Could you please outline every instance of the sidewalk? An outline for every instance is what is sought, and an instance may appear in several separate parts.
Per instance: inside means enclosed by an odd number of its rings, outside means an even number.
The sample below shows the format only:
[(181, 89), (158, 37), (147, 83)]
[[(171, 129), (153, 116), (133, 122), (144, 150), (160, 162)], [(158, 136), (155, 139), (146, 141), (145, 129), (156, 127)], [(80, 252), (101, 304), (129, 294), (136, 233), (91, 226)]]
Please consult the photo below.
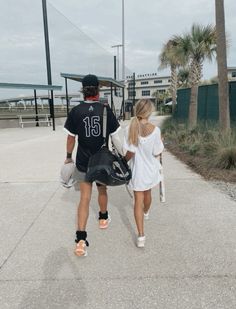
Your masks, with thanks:
[(136, 231), (133, 216), (132, 201), (123, 187), (109, 188), (109, 209), (112, 219), (109, 230), (98, 230), (97, 216), (98, 210), (96, 188), (92, 198), (88, 228), (87, 227), (90, 245), (87, 258), (78, 258), (73, 254), (74, 242), (76, 205), (79, 199), (79, 192), (72, 189), (65, 189), (58, 182), (59, 169), (64, 159), (66, 136), (59, 125), (54, 132), (48, 127), (16, 129), (0, 129), (0, 309), (43, 309), (47, 308), (74, 309), (126, 308), (155, 309), (236, 309), (236, 203), (231, 200), (176, 159), (166, 151), (163, 156), (166, 185), (166, 203), (160, 204), (158, 190), (153, 190), (153, 201), (149, 221), (145, 222), (146, 238), (146, 245), (144, 249), (136, 248), (135, 243)]

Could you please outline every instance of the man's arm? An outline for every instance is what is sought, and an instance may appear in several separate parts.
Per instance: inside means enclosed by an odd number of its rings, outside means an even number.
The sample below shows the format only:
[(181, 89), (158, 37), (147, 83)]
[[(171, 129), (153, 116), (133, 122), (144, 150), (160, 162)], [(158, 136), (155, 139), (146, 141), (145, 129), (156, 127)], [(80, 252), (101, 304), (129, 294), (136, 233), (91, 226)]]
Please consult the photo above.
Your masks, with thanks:
[(133, 152), (127, 151), (125, 156), (125, 160), (128, 161), (135, 155)]
[(67, 139), (66, 150), (67, 152), (66, 157), (65, 164), (72, 162), (73, 162), (72, 155), (75, 144), (75, 136), (72, 136), (68, 134)]
[(124, 156), (122, 141), (121, 140), (118, 132), (120, 127), (119, 127), (117, 131), (111, 134), (110, 133), (111, 140), (114, 146), (120, 155)]

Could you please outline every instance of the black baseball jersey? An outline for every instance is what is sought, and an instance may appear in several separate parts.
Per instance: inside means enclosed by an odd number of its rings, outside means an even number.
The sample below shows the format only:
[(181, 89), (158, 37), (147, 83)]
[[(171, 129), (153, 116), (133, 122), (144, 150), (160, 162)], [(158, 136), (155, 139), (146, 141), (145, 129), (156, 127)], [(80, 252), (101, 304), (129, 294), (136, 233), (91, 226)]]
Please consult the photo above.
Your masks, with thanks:
[(86, 172), (90, 156), (96, 153), (100, 149), (104, 142), (103, 135), (103, 108), (107, 108), (107, 132), (106, 143), (108, 143), (108, 139), (109, 135), (115, 132), (118, 128), (119, 124), (109, 105), (105, 105), (97, 101), (85, 101), (76, 106), (71, 110), (65, 123), (64, 127), (68, 133), (73, 136), (78, 136), (78, 145), (76, 157), (76, 165), (79, 171)]

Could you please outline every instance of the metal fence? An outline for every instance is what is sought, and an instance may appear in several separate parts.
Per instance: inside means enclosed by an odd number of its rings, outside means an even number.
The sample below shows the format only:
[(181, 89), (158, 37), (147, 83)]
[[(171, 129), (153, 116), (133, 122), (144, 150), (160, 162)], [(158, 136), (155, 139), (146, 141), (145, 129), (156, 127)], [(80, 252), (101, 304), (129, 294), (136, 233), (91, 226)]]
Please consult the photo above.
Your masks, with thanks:
[[(198, 98), (198, 120), (203, 121), (218, 121), (219, 117), (219, 109), (218, 88), (218, 84), (213, 84), (211, 85), (205, 85), (199, 87)], [(175, 118), (179, 120), (184, 120), (188, 119), (188, 114), (190, 98), (190, 94), (191, 90), (189, 87), (185, 89), (179, 89), (177, 93), (177, 107), (175, 113)], [(231, 121), (236, 121), (236, 82), (229, 82), (229, 95), (230, 111), (230, 115)]]

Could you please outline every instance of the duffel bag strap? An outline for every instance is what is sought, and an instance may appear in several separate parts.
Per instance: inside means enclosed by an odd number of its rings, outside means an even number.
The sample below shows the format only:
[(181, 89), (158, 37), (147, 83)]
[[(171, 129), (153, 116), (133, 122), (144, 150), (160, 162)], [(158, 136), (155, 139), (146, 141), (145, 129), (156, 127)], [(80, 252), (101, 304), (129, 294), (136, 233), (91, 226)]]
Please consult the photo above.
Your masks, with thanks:
[[(118, 168), (120, 172), (126, 180), (126, 178), (127, 178), (122, 169), (118, 161), (116, 161), (112, 163), (117, 167), (115, 168)], [(125, 187), (127, 191), (127, 192), (132, 199), (133, 197), (133, 196), (130, 191), (128, 187), (127, 182), (125, 182)]]
[(105, 105), (103, 105), (103, 133), (104, 145), (106, 145), (106, 141), (107, 129), (107, 109)]

